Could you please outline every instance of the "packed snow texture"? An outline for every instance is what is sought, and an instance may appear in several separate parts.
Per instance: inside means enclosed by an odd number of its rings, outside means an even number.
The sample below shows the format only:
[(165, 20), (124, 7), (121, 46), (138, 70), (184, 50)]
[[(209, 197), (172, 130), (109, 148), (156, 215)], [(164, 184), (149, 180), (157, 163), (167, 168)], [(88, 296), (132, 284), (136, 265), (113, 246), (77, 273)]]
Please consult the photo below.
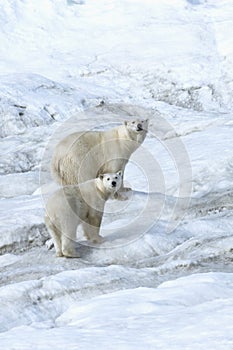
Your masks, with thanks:
[[(0, 15), (0, 114), (1, 122), (0, 196), (0, 341), (2, 350), (39, 349), (141, 349), (204, 349), (233, 350), (233, 276), (232, 271), (233, 233), (233, 157), (232, 146), (233, 124), (233, 37), (233, 1), (197, 0), (134, 0), (98, 0), (98, 4), (91, 0), (2, 0)], [(107, 130), (133, 117), (150, 118), (149, 131), (144, 143), (133, 155), (126, 169), (125, 181), (132, 189), (126, 201), (107, 201), (101, 231), (104, 241), (101, 245), (90, 245), (78, 231), (77, 245), (81, 259), (56, 258), (46, 229), (44, 223), (44, 206), (48, 197), (57, 187), (50, 175), (50, 161), (56, 143), (69, 133), (82, 130)]]

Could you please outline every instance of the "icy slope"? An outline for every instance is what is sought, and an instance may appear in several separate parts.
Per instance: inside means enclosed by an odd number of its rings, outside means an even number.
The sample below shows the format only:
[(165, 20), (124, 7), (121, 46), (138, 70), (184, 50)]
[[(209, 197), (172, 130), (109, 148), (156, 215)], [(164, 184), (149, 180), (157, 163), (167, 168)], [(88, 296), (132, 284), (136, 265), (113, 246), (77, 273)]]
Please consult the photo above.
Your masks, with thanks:
[[(233, 6), (231, 1), (197, 0), (129, 1), (89, 0), (14, 0), (2, 0), (0, 15), (0, 115), (1, 121), (0, 200), (0, 331), (1, 348), (6, 350), (67, 348), (92, 349), (103, 347), (111, 349), (204, 349), (229, 350), (233, 348), (232, 329), (232, 301), (233, 195), (232, 110), (233, 46), (231, 33), (233, 26)], [(48, 250), (44, 244), (48, 236), (44, 223), (44, 200), (55, 187), (50, 180), (49, 165), (55, 144), (67, 134), (77, 130), (107, 129), (132, 116), (150, 117), (150, 129), (143, 146), (134, 155), (126, 170), (126, 181), (134, 190), (126, 202), (108, 201), (101, 232), (105, 239), (101, 246), (91, 246), (79, 236), (80, 259), (57, 259), (53, 250)]]
[(140, 0), (135, 1), (125, 0), (118, 1), (98, 0), (98, 6), (91, 0), (82, 1), (52, 0), (38, 2), (17, 0), (13, 3), (8, 0), (2, 0), (0, 22), (1, 55), (0, 74), (12, 72), (37, 73), (53, 80), (68, 82), (78, 86), (88, 84), (89, 91), (95, 93), (96, 85), (103, 87), (105, 97), (109, 97), (109, 88), (125, 101), (131, 99), (143, 102), (146, 99), (163, 101), (185, 107), (190, 107), (198, 110), (202, 109), (213, 110), (217, 108), (232, 109), (232, 82), (233, 72), (231, 63), (233, 54), (232, 38), (229, 34), (232, 26), (232, 2), (228, 0), (223, 3), (213, 1), (164, 0), (160, 2), (148, 0), (142, 4)]

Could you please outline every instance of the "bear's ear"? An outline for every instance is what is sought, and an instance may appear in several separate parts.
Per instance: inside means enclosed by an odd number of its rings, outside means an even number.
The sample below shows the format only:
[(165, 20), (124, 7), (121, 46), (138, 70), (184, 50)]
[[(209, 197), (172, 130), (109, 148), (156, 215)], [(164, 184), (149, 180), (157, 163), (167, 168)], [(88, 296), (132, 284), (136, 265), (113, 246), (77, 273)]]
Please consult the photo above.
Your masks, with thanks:
[(122, 178), (123, 174), (122, 170), (121, 170), (117, 172), (117, 175), (121, 176)]
[(102, 181), (104, 177), (104, 175), (103, 174), (99, 174), (99, 177)]

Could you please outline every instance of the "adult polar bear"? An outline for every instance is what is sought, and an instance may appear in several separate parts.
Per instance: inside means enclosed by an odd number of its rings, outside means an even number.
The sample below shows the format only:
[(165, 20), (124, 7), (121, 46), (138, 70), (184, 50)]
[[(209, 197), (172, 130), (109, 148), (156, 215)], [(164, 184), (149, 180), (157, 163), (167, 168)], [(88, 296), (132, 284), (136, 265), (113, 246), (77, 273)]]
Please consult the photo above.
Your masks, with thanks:
[[(98, 131), (76, 132), (65, 137), (56, 147), (53, 155), (51, 167), (52, 175), (57, 182), (63, 185), (71, 185), (81, 183), (97, 177), (102, 173), (114, 173), (122, 170), (124, 176), (125, 167), (128, 162), (131, 155), (143, 142), (146, 136), (148, 128), (148, 119), (144, 120), (140, 119), (136, 119), (131, 121), (126, 121), (121, 125), (115, 128), (105, 131)], [(123, 182), (122, 184), (121, 191), (124, 190)]]

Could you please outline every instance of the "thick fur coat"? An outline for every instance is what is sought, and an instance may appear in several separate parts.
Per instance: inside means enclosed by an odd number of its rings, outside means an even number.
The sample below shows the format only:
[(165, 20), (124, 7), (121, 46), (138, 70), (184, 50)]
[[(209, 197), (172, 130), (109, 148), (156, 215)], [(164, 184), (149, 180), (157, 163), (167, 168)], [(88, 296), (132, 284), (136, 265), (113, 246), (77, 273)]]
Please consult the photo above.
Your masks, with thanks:
[(146, 136), (148, 127), (148, 120), (142, 120), (139, 119), (127, 122), (113, 129), (105, 131), (99, 131), (77, 132), (69, 135), (65, 138), (56, 146), (52, 161), (51, 167), (52, 175), (55, 181), (63, 185), (71, 185), (78, 184), (96, 178), (102, 173), (115, 173), (120, 170), (124, 173), (125, 167), (128, 162), (131, 155), (143, 142)]
[(104, 211), (105, 201), (111, 196), (121, 187), (122, 181), (122, 173), (120, 170), (118, 173), (100, 174), (98, 178), (87, 181), (79, 185), (75, 185), (65, 186), (54, 193), (49, 199), (46, 205), (46, 209), (45, 222), (48, 230), (53, 240), (57, 256), (76, 257), (80, 257), (75, 248), (77, 226), (82, 225), (84, 234), (88, 240), (96, 243), (100, 243), (102, 238), (99, 234), (100, 227)]

